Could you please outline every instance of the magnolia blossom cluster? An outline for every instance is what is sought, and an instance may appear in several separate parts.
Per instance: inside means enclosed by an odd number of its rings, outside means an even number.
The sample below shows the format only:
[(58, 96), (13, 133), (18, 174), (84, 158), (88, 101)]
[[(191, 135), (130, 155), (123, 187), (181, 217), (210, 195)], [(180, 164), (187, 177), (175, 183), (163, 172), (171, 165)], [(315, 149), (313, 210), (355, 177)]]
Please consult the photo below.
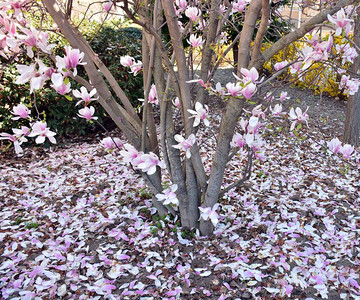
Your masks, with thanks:
[(349, 18), (347, 18), (346, 13), (342, 7), (336, 14), (336, 16), (334, 17), (330, 15), (327, 16), (329, 21), (334, 25), (335, 25), (336, 30), (334, 34), (339, 36), (343, 35), (343, 34), (347, 36), (353, 28), (353, 21)]
[(20, 129), (12, 128), (13, 134), (5, 133), (0, 133), (0, 140), (8, 140), (13, 143), (15, 150), (16, 154), (21, 154), (24, 150), (20, 147), (23, 143), (28, 141), (26, 137), (36, 137), (35, 142), (38, 144), (44, 143), (47, 137), (50, 142), (55, 144), (57, 140), (53, 137), (57, 134), (51, 131), (47, 126), (47, 123), (43, 121), (32, 122), (32, 119), (30, 115), (31, 111), (23, 104), (20, 104), (12, 108), (12, 113), (16, 116), (12, 118), (13, 120), (26, 119), (30, 122), (30, 128), (26, 126), (22, 126)]
[(204, 221), (210, 220), (214, 226), (215, 228), (219, 221), (219, 216), (217, 212), (216, 212), (219, 207), (219, 205), (221, 204), (217, 203), (211, 208), (212, 207), (199, 207), (200, 213), (200, 219), (206, 220)]
[(341, 141), (337, 138), (333, 138), (330, 142), (327, 142), (327, 145), (330, 151), (334, 154), (338, 154), (338, 153), (342, 154), (344, 158), (348, 159), (353, 152), (354, 152), (354, 147), (351, 145), (350, 144), (346, 144), (342, 145)]
[(261, 104), (252, 109), (250, 120), (240, 119), (240, 126), (242, 130), (242, 134), (238, 133), (235, 134), (230, 144), (233, 147), (237, 147), (241, 150), (246, 152), (245, 148), (252, 149), (256, 158), (262, 161), (265, 157), (265, 153), (266, 143), (263, 139), (261, 135), (260, 130), (266, 124), (260, 122), (260, 119), (265, 119), (265, 112), (261, 108)]
[[(199, 3), (198, 1), (192, 1), (191, 5), (186, 1), (188, 0), (175, 0), (174, 2), (174, 6), (176, 13), (176, 15), (180, 18), (183, 14), (188, 20), (190, 22), (194, 25), (196, 25), (196, 30), (203, 32), (207, 25), (205, 19), (200, 16), (202, 16), (202, 12), (201, 11), (196, 5), (200, 4)], [(192, 47), (198, 47), (202, 40), (194, 35), (191, 39), (191, 42), (188, 42), (192, 45), (197, 45)], [(178, 20), (179, 28), (182, 33), (183, 33), (185, 28), (183, 23), (182, 22)], [(197, 41), (195, 42), (194, 40), (196, 37)], [(224, 8), (223, 4), (221, 7)]]
[(344, 93), (351, 95), (356, 95), (354, 94), (358, 91), (360, 84), (360, 83), (359, 79), (355, 78), (351, 79), (349, 75), (342, 75), (340, 83), (340, 86), (343, 90), (344, 88)]
[(164, 206), (165, 205), (176, 205), (176, 207), (179, 203), (176, 193), (175, 193), (178, 188), (177, 184), (173, 184), (172, 186), (162, 191), (162, 193), (156, 195), (157, 200), (162, 202)]
[(106, 12), (110, 12), (110, 11), (114, 6), (114, 5), (113, 1), (109, 0), (107, 1), (102, 4), (103, 8), (105, 11)]
[(233, 2), (232, 3), (232, 13), (236, 13), (236, 12), (240, 13), (244, 11), (248, 2), (244, 0), (238, 0)]
[(106, 137), (100, 142), (103, 147), (109, 151), (112, 152), (116, 151), (121, 149), (123, 145), (122, 144), (121, 140), (118, 138)]
[[(294, 74), (298, 72), (307, 70), (313, 63), (328, 60), (333, 46), (333, 39), (332, 35), (329, 35), (328, 39), (322, 41), (318, 34), (314, 34), (307, 39), (308, 44), (302, 51), (302, 56), (298, 61), (290, 63), (286, 60), (275, 64), (273, 68), (277, 71), (288, 66), (289, 64), (290, 73)], [(343, 8), (337, 12), (335, 16), (327, 15), (328, 19), (334, 26), (336, 30), (335, 35), (340, 36), (347, 36), (353, 28), (353, 22), (347, 15), (347, 13)], [(353, 63), (358, 54), (355, 48), (354, 48), (346, 42), (346, 43), (334, 46), (337, 54), (341, 56), (342, 64), (349, 63)], [(341, 89), (343, 89), (345, 94), (353, 95), (358, 91), (360, 84), (359, 80), (352, 78), (348, 75), (343, 74), (339, 83)], [(299, 80), (303, 80), (301, 76)], [(340, 71), (344, 72), (341, 68)]]
[(124, 150), (121, 150), (120, 153), (122, 155), (124, 162), (131, 163), (134, 169), (138, 169), (150, 175), (155, 173), (157, 167), (164, 168), (164, 165), (156, 154), (152, 152), (148, 153), (145, 153), (141, 151), (138, 151), (135, 147), (130, 144), (124, 144), (123, 146)]
[(354, 63), (354, 59), (358, 56), (358, 54), (355, 48), (352, 47), (348, 44), (345, 44), (341, 45), (336, 45), (335, 48), (339, 55), (340, 53), (342, 60), (342, 64), (343, 64), (347, 63), (345, 62)]
[(182, 136), (178, 134), (174, 136), (174, 139), (180, 144), (174, 145), (172, 146), (185, 152), (186, 157), (189, 158), (191, 157), (191, 147), (195, 144), (196, 140), (196, 138), (194, 134), (190, 134), (186, 140), (183, 136)]
[(235, 97), (239, 97), (241, 96), (248, 100), (249, 99), (254, 96), (257, 91), (257, 84), (262, 82), (264, 80), (262, 79), (259, 80), (259, 75), (257, 70), (254, 67), (249, 70), (242, 67), (240, 71), (243, 78), (240, 78), (234, 74), (233, 74), (237, 81), (238, 82), (234, 83), (230, 82), (226, 84), (225, 89), (222, 87), (220, 83), (216, 83), (215, 89), (210, 86), (209, 87), (199, 80), (196, 80), (206, 88), (208, 88), (211, 94), (215, 94), (221, 97), (226, 96)]
[(131, 71), (134, 75), (135, 77), (138, 73), (138, 72), (142, 70), (142, 62), (140, 61), (135, 62), (135, 59), (132, 57), (128, 55), (121, 57), (120, 60), (121, 65), (122, 65), (125, 67), (129, 67)]
[(305, 70), (309, 68), (313, 62), (316, 62), (324, 60), (328, 60), (329, 55), (333, 44), (333, 39), (331, 35), (330, 35), (328, 40), (327, 41), (319, 42), (316, 40), (313, 42), (312, 47), (308, 46), (302, 51), (303, 57), (303, 63), (301, 66), (301, 70)]
[(299, 107), (295, 108), (297, 109), (291, 108), (289, 114), (289, 118), (292, 122), (290, 129), (291, 131), (295, 129), (295, 127), (298, 122), (300, 123), (304, 122), (308, 125), (307, 120), (308, 122), (309, 116), (307, 113), (309, 106), (303, 113), (302, 111)]
[(187, 40), (189, 44), (190, 45), (194, 48), (200, 47), (204, 44), (205, 40), (203, 40), (201, 36), (199, 37), (194, 34), (191, 34), (189, 39)]
[(158, 105), (159, 103), (158, 95), (157, 92), (155, 84), (152, 84), (148, 97), (148, 102), (152, 104)]
[[(85, 55), (77, 49), (72, 49), (69, 45), (64, 48), (65, 52), (64, 56), (55, 56), (55, 66), (47, 66), (44, 61), (40, 60), (36, 54), (39, 52), (51, 54), (55, 44), (49, 44), (49, 35), (31, 26), (27, 27), (28, 24), (23, 17), (22, 9), (24, 4), (29, 1), (10, 1), (2, 4), (0, 14), (0, 22), (2, 26), (0, 29), (0, 54), (7, 59), (12, 56), (16, 61), (18, 53), (25, 49), (28, 56), (33, 59), (35, 57), (34, 62), (28, 65), (20, 64), (16, 65), (19, 75), (15, 83), (20, 84), (30, 83), (30, 94), (35, 93), (37, 90), (42, 89), (47, 81), (51, 82), (50, 86), (60, 94), (65, 96), (71, 101), (71, 96), (67, 95), (72, 91), (73, 97), (81, 99), (75, 104), (78, 105), (84, 103), (85, 107), (79, 110), (78, 116), (88, 121), (97, 119), (93, 116), (95, 112), (94, 107), (87, 107), (90, 102), (99, 99), (93, 96), (98, 92), (93, 88), (89, 93), (85, 87), (81, 87), (80, 91), (71, 89), (69, 77), (77, 75), (77, 67), (86, 64), (83, 60)], [(36, 137), (36, 143), (43, 143), (47, 137), (52, 143), (56, 143), (54, 136), (56, 134), (48, 129), (45, 121), (39, 121), (31, 124), (30, 111), (23, 103), (13, 108), (14, 120), (23, 119), (27, 119), (30, 123), (29, 127), (23, 126), (22, 130), (13, 129), (14, 135), (4, 133), (0, 134), (2, 139), (8, 139), (13, 142), (17, 153), (23, 152), (20, 145), (27, 140), (26, 137)], [(29, 130), (24, 129), (30, 127)]]
[(195, 110), (190, 109), (186, 110), (193, 115), (189, 118), (194, 118), (195, 120), (193, 126), (196, 127), (200, 124), (200, 123), (202, 120), (205, 126), (210, 126), (210, 121), (209, 123), (207, 111), (208, 111), (208, 106), (206, 105), (203, 106), (201, 103), (197, 102), (196, 102), (195, 106)]

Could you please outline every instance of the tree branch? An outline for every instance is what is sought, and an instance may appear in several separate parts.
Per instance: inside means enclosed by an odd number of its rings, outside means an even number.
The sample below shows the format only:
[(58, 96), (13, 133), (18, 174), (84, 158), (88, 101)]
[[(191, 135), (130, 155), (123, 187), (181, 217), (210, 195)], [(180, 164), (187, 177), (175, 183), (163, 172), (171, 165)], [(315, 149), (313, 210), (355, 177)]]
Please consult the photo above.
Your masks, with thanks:
[(262, 13), (261, 22), (254, 42), (254, 46), (253, 48), (251, 62), (257, 60), (260, 54), (262, 43), (263, 45), (263, 39), (267, 30), (268, 25), (269, 23), (270, 13), (270, 9), (269, 0), (262, 0)]

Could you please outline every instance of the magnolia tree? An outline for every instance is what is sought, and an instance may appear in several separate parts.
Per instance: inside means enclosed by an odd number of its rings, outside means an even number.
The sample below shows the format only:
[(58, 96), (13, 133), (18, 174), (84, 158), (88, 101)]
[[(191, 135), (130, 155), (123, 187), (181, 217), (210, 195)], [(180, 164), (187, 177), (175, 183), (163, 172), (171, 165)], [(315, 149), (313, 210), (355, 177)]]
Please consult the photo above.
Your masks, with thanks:
[[(288, 121), (290, 131), (297, 131), (302, 123), (307, 122), (308, 114), (299, 108), (291, 108), (288, 113), (284, 112), (281, 102), (287, 98), (286, 93), (280, 94), (280, 103), (269, 106), (274, 96), (268, 88), (270, 82), (286, 71), (302, 75), (313, 63), (328, 60), (333, 50), (333, 34), (342, 37), (346, 42), (347, 48), (343, 52), (344, 59), (351, 62), (357, 55), (358, 47), (348, 37), (353, 27), (357, 0), (322, 1), (321, 10), (297, 29), (282, 37), (265, 50), (261, 47), (272, 17), (276, 14), (277, 4), (267, 0), (237, 1), (220, 0), (202, 1), (197, 0), (107, 1), (103, 2), (103, 13), (116, 14), (121, 9), (129, 19), (143, 28), (142, 63), (129, 56), (121, 57), (121, 63), (134, 76), (143, 71), (144, 93), (142, 116), (137, 113), (113, 76), (94, 52), (71, 20), (70, 5), (51, 0), (33, 1), (28, 0), (22, 1), (11, 0), (0, 3), (1, 38), (0, 53), (9, 63), (17, 63), (18, 53), (25, 52), (34, 61), (29, 65), (16, 65), (19, 75), (17, 84), (30, 83), (30, 99), (36, 99), (36, 92), (48, 83), (60, 94), (77, 99), (78, 116), (89, 121), (96, 119), (96, 113), (91, 101), (98, 101), (126, 136), (128, 143), (122, 144), (118, 138), (108, 137), (102, 141), (103, 146), (120, 154), (119, 158), (127, 162), (142, 175), (153, 196), (153, 204), (160, 215), (168, 213), (179, 216), (183, 227), (199, 227), (202, 234), (210, 234), (218, 222), (218, 201), (225, 192), (242, 184), (250, 177), (253, 163), (262, 163), (267, 145), (263, 138), (269, 114)], [(36, 143), (43, 143), (46, 139), (55, 144), (55, 133), (48, 128), (45, 120), (32, 117), (30, 107), (33, 101), (12, 107), (13, 119), (28, 119), (30, 125), (13, 130), (13, 134), (1, 133), (1, 139), (7, 139), (14, 143), (16, 153), (22, 153), (21, 144), (31, 137), (36, 137)], [(49, 35), (44, 29), (34, 28), (26, 17), (35, 9), (51, 16), (57, 26), (56, 31), (62, 34), (68, 42), (64, 56), (56, 56), (52, 53), (53, 45), (49, 43)], [(274, 66), (274, 73), (268, 78), (261, 78), (258, 70), (280, 50), (303, 37), (311, 30), (313, 34), (294, 61), (285, 61)], [(227, 53), (239, 41), (238, 61), (233, 81), (223, 84), (212, 82), (212, 78), (225, 53), (216, 50), (225, 47)], [(202, 142), (198, 137), (202, 127), (209, 127), (214, 133), (214, 154), (210, 168), (205, 168), (201, 150)], [(205, 103), (208, 94), (226, 101), (226, 106), (219, 126), (208, 119), (208, 108)], [(231, 184), (224, 187), (224, 175), (229, 161), (240, 157), (245, 160), (243, 174)], [(351, 95), (358, 90), (359, 80), (341, 70), (339, 85)], [(329, 150), (348, 158), (354, 149), (351, 145), (344, 145), (336, 138), (328, 143)], [(242, 29), (230, 45), (226, 46), (226, 33), (223, 29), (229, 26)], [(333, 28), (333, 33), (323, 41), (316, 31), (321, 26)], [(232, 23), (234, 13), (242, 15), (242, 27)], [(71, 89), (72, 79), (83, 86), (78, 90)], [(162, 31), (166, 26), (171, 40), (164, 38)], [(78, 67), (84, 68), (87, 76), (79, 77)], [(305, 1), (300, 5), (311, 6), (311, 2)]]

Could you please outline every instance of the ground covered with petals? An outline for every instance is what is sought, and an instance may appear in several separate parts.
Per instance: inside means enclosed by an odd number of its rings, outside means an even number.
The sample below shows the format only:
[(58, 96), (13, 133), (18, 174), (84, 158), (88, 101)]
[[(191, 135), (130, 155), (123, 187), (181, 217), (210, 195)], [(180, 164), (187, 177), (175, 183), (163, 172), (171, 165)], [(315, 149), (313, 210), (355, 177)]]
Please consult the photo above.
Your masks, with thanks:
[[(267, 159), (255, 166), (251, 179), (244, 186), (227, 192), (220, 203), (220, 221), (212, 237), (200, 237), (196, 230), (189, 231), (181, 228), (179, 221), (168, 217), (159, 219), (156, 215), (144, 183), (118, 156), (105, 152), (98, 143), (73, 144), (39, 153), (27, 148), (28, 158), (3, 159), (0, 174), (0, 285), (1, 297), (7, 299), (250, 299), (360, 299), (360, 182), (359, 178), (360, 156), (356, 152), (348, 161), (324, 151), (318, 141), (333, 137), (320, 134), (318, 128), (324, 125), (312, 118), (308, 128), (303, 127), (305, 139), (280, 135), (278, 127), (269, 129)], [(203, 134), (203, 157), (210, 167), (214, 138), (210, 128), (202, 128), (198, 134)], [(244, 161), (241, 155), (236, 155), (229, 164), (225, 185), (235, 178), (241, 176)], [(218, 122), (219, 117), (213, 115), (212, 122)]]

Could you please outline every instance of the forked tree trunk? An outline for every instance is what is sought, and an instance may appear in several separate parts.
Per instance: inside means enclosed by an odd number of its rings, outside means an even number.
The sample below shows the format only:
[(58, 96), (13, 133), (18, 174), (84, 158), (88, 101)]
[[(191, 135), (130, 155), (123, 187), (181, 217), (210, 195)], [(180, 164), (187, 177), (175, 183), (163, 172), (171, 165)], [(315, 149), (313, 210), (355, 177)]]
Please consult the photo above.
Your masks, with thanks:
[[(235, 98), (229, 99), (221, 124), (217, 139), (216, 150), (209, 178), (207, 178), (198, 148), (198, 144), (193, 145), (191, 150), (192, 158), (181, 161), (181, 151), (172, 147), (176, 142), (173, 135), (179, 133), (172, 118), (171, 104), (167, 103), (165, 88), (164, 73), (161, 68), (166, 65), (174, 84), (177, 95), (181, 102), (181, 119), (186, 138), (193, 133), (193, 119), (187, 109), (193, 109), (194, 103), (188, 82), (189, 76), (183, 42), (184, 37), (180, 31), (173, 1), (164, 0), (157, 0), (158, 5), (161, 1), (170, 34), (178, 72), (176, 76), (171, 65), (166, 48), (162, 42), (160, 33), (157, 29), (162, 25), (152, 21), (146, 17), (141, 25), (156, 38), (156, 47), (150, 47), (150, 35), (147, 41), (147, 49), (155, 48), (162, 53), (162, 60), (157, 52), (151, 66), (145, 61), (145, 74), (147, 68), (154, 68), (153, 74), (158, 91), (163, 98), (160, 103), (161, 113), (161, 140), (168, 159), (167, 163), (169, 174), (173, 184), (178, 184), (177, 196), (179, 204), (182, 226), (187, 227), (196, 227), (199, 219), (199, 206), (213, 207), (221, 195), (221, 188), (230, 151), (230, 143), (237, 123), (242, 111), (242, 102)], [(141, 129), (142, 122), (135, 113), (128, 100), (108, 70), (103, 66), (84, 39), (64, 17), (52, 0), (42, 0), (46, 7), (65, 36), (73, 47), (85, 52), (85, 58), (88, 62), (85, 68), (100, 97), (99, 101), (116, 123), (125, 133), (132, 144), (139, 148), (141, 136), (146, 136)], [(335, 14), (339, 9), (360, 0), (339, 0), (327, 9), (314, 16), (301, 27), (283, 37), (264, 52), (260, 53), (261, 44), (268, 22), (268, 0), (252, 0), (245, 14), (245, 21), (241, 34), (239, 44), (237, 72), (242, 68), (260, 68), (264, 62), (268, 60), (280, 50), (303, 36), (317, 25), (326, 21), (328, 14)], [(204, 62), (201, 77), (206, 78), (212, 59), (212, 51), (209, 46), (215, 41), (217, 29), (219, 1), (211, 0), (212, 11), (207, 34), (208, 51), (204, 52)], [(349, 102), (346, 131), (351, 132), (351, 138), (356, 138), (356, 144), (359, 140), (360, 118), (360, 92)], [(160, 172), (151, 176), (143, 175), (154, 196), (162, 190)], [(255, 41), (254, 56), (250, 56), (251, 43), (261, 9), (263, 7), (262, 21)], [(201, 219), (200, 226), (201, 233), (205, 235), (211, 234), (213, 230), (212, 223)], [(110, 84), (111, 88), (123, 103), (123, 107), (118, 105), (98, 70), (102, 72)], [(150, 16), (151, 5), (152, 1), (146, 1), (146, 6), (135, 0), (140, 10), (145, 10), (145, 17)], [(160, 214), (165, 213), (165, 208), (157, 201), (153, 201)], [(197, 100), (203, 103), (203, 95), (200, 91)], [(357, 23), (356, 35), (359, 40), (359, 24)], [(149, 121), (147, 129), (155, 128), (153, 124)], [(357, 72), (360, 62), (357, 58), (355, 65)], [(131, 14), (126, 5), (124, 11)], [(132, 15), (134, 22), (138, 21)], [(151, 136), (156, 136), (149, 131)], [(123, 1), (124, 5), (129, 2)]]

